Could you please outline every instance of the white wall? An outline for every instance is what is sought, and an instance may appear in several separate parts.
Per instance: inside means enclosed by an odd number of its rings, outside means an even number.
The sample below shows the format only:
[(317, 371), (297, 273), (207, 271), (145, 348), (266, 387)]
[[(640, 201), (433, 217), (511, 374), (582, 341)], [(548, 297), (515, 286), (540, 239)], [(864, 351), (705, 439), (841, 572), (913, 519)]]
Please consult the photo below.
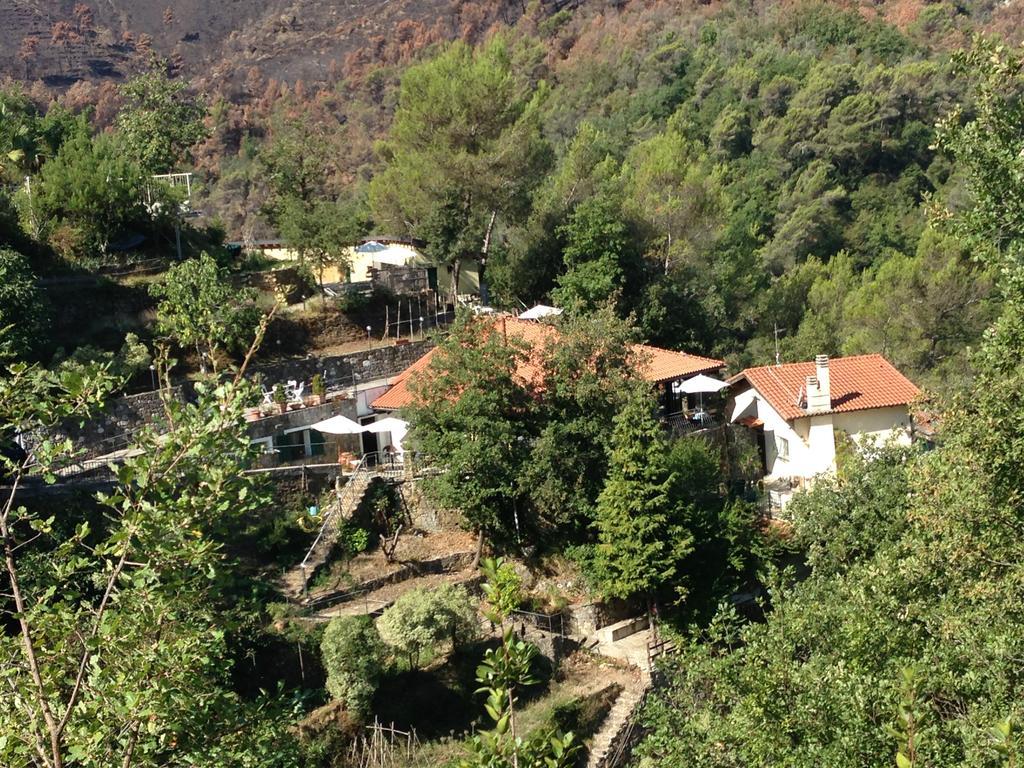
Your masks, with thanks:
[(800, 425), (797, 430), (806, 429), (806, 448), (803, 465), (798, 473), (801, 477), (812, 478), (820, 474), (834, 471), (836, 454), (834, 428), (834, 414), (823, 414), (796, 420), (796, 424)]
[(377, 251), (357, 252), (355, 248), (349, 249), (350, 267), (350, 282), (361, 282), (370, 280), (369, 269), (376, 263), (400, 266), (422, 263), (426, 261), (417, 250), (410, 245), (395, 243), (389, 243), (385, 249)]
[[(766, 461), (769, 477), (794, 477), (808, 480), (820, 474), (834, 471), (836, 451), (835, 429), (843, 430), (862, 444), (883, 443), (894, 436), (900, 444), (909, 445), (911, 440), (910, 418), (906, 407), (881, 408), (843, 413), (830, 413), (804, 417), (788, 422), (779, 415), (752, 387), (734, 394), (729, 421), (748, 416), (759, 418), (764, 424)], [(788, 441), (789, 453), (788, 458), (781, 456), (779, 450), (779, 438)]]
[[(761, 420), (764, 424), (765, 454), (768, 475), (778, 477), (797, 476), (806, 460), (806, 446), (802, 437), (794, 430), (792, 425), (784, 420), (752, 387), (734, 394), (730, 415), (730, 422), (745, 417), (753, 417)], [(789, 450), (788, 458), (779, 454), (780, 438), (787, 442)]]
[(880, 445), (893, 438), (901, 445), (911, 445), (911, 418), (905, 406), (900, 406), (843, 413), (838, 413), (833, 416), (835, 428), (843, 430), (860, 443), (873, 443)]
[[(400, 266), (432, 266), (430, 260), (413, 246), (399, 243), (387, 243), (384, 250), (365, 252), (358, 252), (353, 248), (349, 249), (350, 266), (347, 282), (361, 282), (370, 280), (369, 270), (376, 264), (386, 264)], [(463, 260), (460, 270), (459, 294), (474, 294), (479, 292), (479, 272), (477, 263), (473, 260)], [(440, 264), (437, 268), (438, 291), (443, 295), (450, 293), (452, 278), (450, 268)], [(346, 281), (343, 274), (336, 280), (340, 282)], [(327, 283), (336, 281), (324, 278)]]

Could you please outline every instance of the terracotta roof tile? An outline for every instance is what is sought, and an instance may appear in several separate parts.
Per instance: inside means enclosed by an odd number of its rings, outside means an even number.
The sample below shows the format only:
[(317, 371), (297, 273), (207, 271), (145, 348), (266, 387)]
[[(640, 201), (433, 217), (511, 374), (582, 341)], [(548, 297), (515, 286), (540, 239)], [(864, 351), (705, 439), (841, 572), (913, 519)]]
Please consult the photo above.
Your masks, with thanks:
[(641, 374), (648, 382), (655, 383), (675, 380), (681, 377), (718, 371), (724, 367), (724, 361), (685, 353), (672, 351), (647, 345), (636, 344), (633, 348), (635, 352), (642, 356), (643, 361)]
[[(724, 367), (724, 361), (639, 344), (632, 347), (643, 361), (642, 375), (648, 382), (657, 383), (673, 380), (685, 376), (716, 371)], [(425, 371), (438, 348), (434, 348), (393, 379), (391, 389), (373, 401), (371, 407), (378, 410), (396, 410), (411, 404), (414, 397), (409, 385), (418, 372)], [(525, 341), (530, 348), (539, 352), (547, 339), (558, 336), (558, 330), (550, 324), (507, 317), (495, 318), (495, 328)], [(542, 374), (539, 360), (527, 359), (517, 370), (517, 377), (528, 382), (538, 382)]]
[(417, 373), (426, 369), (438, 349), (434, 347), (394, 378), (390, 389), (374, 400), (371, 404), (372, 408), (383, 410), (395, 410), (410, 404), (413, 400), (413, 395), (409, 388), (409, 379)]
[[(920, 390), (880, 354), (871, 354), (829, 359), (831, 401), (831, 412), (844, 412), (907, 405), (918, 397)], [(730, 385), (747, 380), (784, 419), (791, 420), (808, 414), (799, 404), (808, 377), (816, 374), (815, 362), (796, 363), (749, 368), (728, 379)]]

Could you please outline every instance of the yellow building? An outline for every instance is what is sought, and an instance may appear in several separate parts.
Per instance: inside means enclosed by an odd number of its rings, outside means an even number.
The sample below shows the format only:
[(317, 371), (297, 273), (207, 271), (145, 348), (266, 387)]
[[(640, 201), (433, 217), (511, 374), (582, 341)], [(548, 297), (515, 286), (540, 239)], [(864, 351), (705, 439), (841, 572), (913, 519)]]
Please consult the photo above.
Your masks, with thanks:
[[(447, 266), (436, 266), (419, 249), (413, 240), (394, 238), (372, 238), (349, 250), (349, 267), (345, 282), (361, 282), (370, 280), (370, 270), (384, 265), (401, 266), (416, 266), (435, 271), (431, 279), (431, 286), (442, 295), (450, 295), (454, 270)], [(461, 264), (458, 294), (479, 294), (479, 274), (477, 262), (472, 260), (466, 260)], [(333, 282), (344, 282), (340, 278)]]
[[(324, 270), (323, 279), (324, 284), (368, 282), (371, 278), (371, 269), (380, 269), (383, 265), (421, 267), (428, 270), (430, 286), (442, 296), (450, 296), (454, 271), (451, 267), (434, 265), (412, 239), (379, 237), (365, 240), (358, 245), (347, 249), (347, 269), (329, 267)], [(265, 239), (246, 243), (234, 244), (250, 252), (258, 252), (269, 258), (284, 262), (298, 261), (298, 252), (279, 239)], [(479, 295), (479, 270), (476, 260), (464, 260), (460, 268), (458, 295)]]

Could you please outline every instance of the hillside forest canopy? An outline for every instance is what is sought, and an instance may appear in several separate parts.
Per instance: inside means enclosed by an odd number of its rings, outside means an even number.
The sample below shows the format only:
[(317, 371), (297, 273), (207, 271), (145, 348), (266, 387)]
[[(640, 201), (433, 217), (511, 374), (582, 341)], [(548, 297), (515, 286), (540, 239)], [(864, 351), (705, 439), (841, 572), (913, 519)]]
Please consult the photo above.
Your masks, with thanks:
[[(527, 604), (516, 568), (481, 552), (516, 558), (520, 568), (570, 567), (594, 597), (640, 604), (673, 642), (639, 717), (644, 731), (631, 759), (636, 766), (1014, 766), (1023, 762), (1024, 442), (1018, 427), (1024, 384), (1024, 208), (1019, 193), (1024, 153), (1024, 52), (1012, 45), (1013, 21), (990, 3), (930, 3), (905, 14), (830, 3), (724, 3), (527, 4), (515, 15), (406, 38), (407, 46), (354, 57), (319, 81), (193, 76), (172, 51), (132, 41), (132, 70), (123, 83), (49, 88), (27, 81), (34, 53), (0, 85), (0, 523), (5, 563), (0, 592), (0, 763), (16, 766), (349, 766), (352, 746), (395, 689), (450, 669), (465, 697), (464, 740), (440, 764), (564, 768), (582, 761), (583, 717), (530, 720), (522, 708), (559, 680), (511, 628), (510, 611)], [(484, 598), (460, 587), (404, 593), (381, 617), (308, 626), (275, 586), (286, 561), (312, 538), (257, 476), (244, 413), (263, 397), (250, 366), (312, 349), (309, 330), (345, 321), (363, 338), (362, 300), (308, 301), (362, 236), (413, 238), (440, 268), (475, 264), (484, 301), (503, 311), (544, 303), (564, 308), (559, 339), (534, 351), (482, 331), (486, 321), (464, 312), (437, 341), (437, 363), (415, 387), (411, 440), (443, 470), (423, 483), (423, 495), (478, 537)], [(784, 533), (767, 524), (730, 472), (746, 459), (665, 434), (627, 350), (635, 341), (726, 359), (729, 368), (878, 352), (925, 390), (937, 433), (931, 448), (884, 445), (845, 458), (842, 471), (794, 498)], [(140, 430), (108, 490), (62, 499), (24, 490), (53, 484), (82, 457), (57, 428), (90, 420), (114, 395), (187, 380), (195, 395), (188, 403), (163, 398), (163, 427)], [(228, 242), (279, 238), (301, 256), (286, 276)], [(59, 46), (67, 57), (96, 35), (87, 4), (79, 4)], [(345, 559), (387, 540), (383, 529), (343, 528)], [(757, 615), (740, 614), (731, 598), (753, 593)], [(528, 359), (538, 378), (526, 383), (513, 372)], [(482, 616), (496, 633), (490, 645), (479, 636)], [(187, 193), (174, 173), (195, 174)]]

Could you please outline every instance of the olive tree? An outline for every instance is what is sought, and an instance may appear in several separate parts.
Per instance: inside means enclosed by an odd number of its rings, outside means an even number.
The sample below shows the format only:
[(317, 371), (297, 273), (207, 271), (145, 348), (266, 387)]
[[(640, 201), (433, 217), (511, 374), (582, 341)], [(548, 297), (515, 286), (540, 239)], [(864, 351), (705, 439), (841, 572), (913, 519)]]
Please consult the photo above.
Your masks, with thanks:
[(408, 656), (411, 666), (416, 664), (422, 651), (436, 648), (446, 642), (451, 642), (452, 649), (476, 636), (479, 625), (475, 606), (466, 588), (460, 585), (446, 584), (436, 588), (421, 588), (408, 591), (396, 600), (394, 604), (383, 613), (378, 622), (381, 638), (399, 652)]

